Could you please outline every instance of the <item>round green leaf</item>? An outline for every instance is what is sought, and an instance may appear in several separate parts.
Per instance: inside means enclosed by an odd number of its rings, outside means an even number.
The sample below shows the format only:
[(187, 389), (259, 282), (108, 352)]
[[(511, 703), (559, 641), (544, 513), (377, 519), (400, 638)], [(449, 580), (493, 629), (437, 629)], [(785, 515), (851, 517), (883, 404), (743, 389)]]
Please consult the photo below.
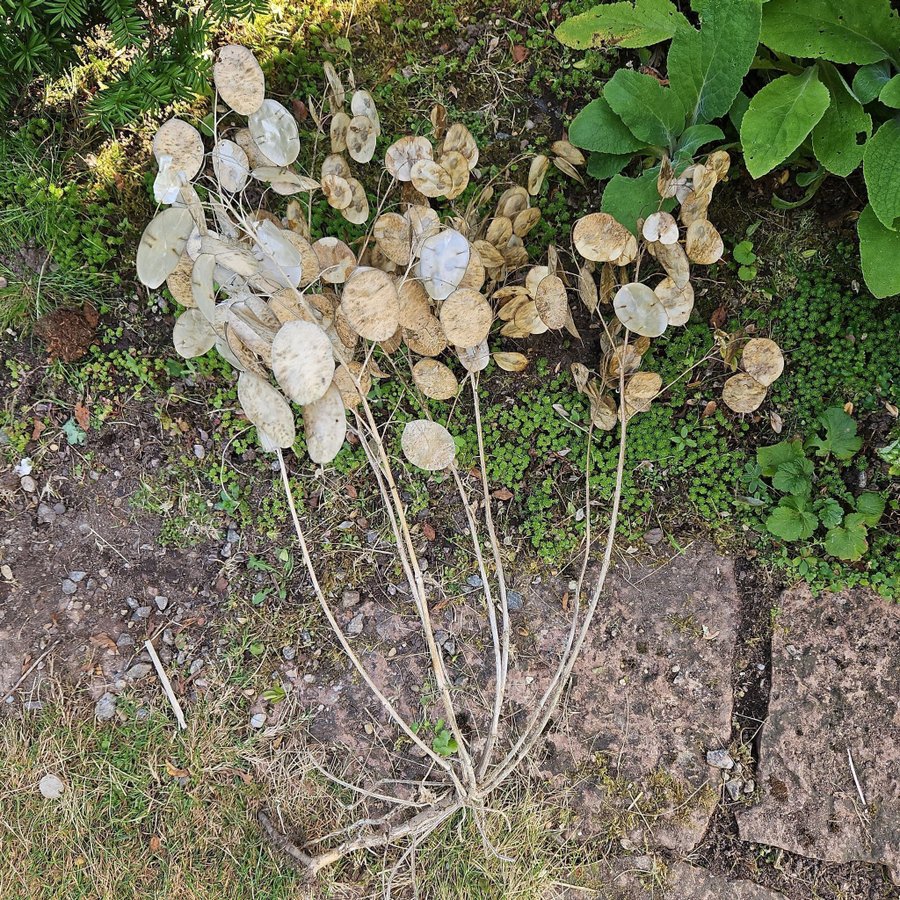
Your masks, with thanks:
[(866, 552), (868, 548), (866, 537), (867, 533), (864, 526), (859, 525), (854, 527), (840, 526), (834, 527), (828, 530), (825, 540), (825, 550), (830, 555), (846, 561), (854, 561), (860, 559)]
[(770, 515), (766, 521), (766, 527), (772, 534), (786, 541), (804, 540), (812, 536), (818, 524), (818, 519), (810, 509), (811, 502), (807, 496), (789, 496), (783, 498), (778, 506)]
[(885, 498), (879, 494), (871, 492), (867, 492), (860, 495), (856, 501), (856, 509), (858, 514), (863, 517), (863, 520), (866, 525), (873, 526), (877, 525), (885, 509)]

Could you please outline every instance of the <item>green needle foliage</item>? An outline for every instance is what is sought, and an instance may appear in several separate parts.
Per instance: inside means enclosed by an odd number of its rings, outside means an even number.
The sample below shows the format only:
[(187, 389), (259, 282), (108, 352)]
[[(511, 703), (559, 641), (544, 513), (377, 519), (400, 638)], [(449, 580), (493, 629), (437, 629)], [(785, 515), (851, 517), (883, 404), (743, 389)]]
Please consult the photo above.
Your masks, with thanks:
[(4, 32), (0, 41), (0, 108), (8, 109), (16, 97), (39, 77), (56, 78), (76, 62), (87, 38), (105, 35), (115, 51), (122, 53), (128, 65), (92, 98), (87, 111), (91, 120), (108, 129), (130, 122), (144, 113), (159, 110), (176, 100), (202, 93), (209, 81), (209, 46), (212, 35), (223, 24), (248, 17), (265, 9), (265, 0), (181, 0), (144, 4), (134, 0), (0, 0), (0, 21)]

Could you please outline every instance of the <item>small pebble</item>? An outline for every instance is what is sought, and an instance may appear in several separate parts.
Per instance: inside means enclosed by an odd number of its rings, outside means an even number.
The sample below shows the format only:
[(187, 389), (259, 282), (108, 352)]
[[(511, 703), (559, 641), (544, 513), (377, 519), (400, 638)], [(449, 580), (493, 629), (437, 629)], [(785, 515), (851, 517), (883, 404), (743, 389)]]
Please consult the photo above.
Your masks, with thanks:
[(706, 757), (707, 764), (716, 768), (727, 770), (733, 769), (735, 763), (727, 751), (723, 749), (713, 750), (707, 752)]
[(167, 607), (169, 603), (168, 597), (157, 595), (154, 599), (155, 604), (160, 611), (164, 611)]
[(294, 659), (296, 653), (295, 649), (291, 646), (284, 646), (282, 649), (282, 655), (285, 660), (289, 661)]
[(71, 571), (68, 575), (69, 580), (73, 581), (77, 584), (84, 580), (87, 575), (87, 572), (78, 570), (74, 570), (76, 571)]
[(346, 634), (353, 636), (357, 636), (362, 632), (364, 623), (364, 617), (362, 613), (360, 613), (349, 622), (346, 628)]
[(472, 575), (467, 578), (468, 585), (474, 588), (479, 588), (483, 586), (483, 582), (482, 578), (478, 575)]
[(111, 692), (105, 692), (98, 700), (95, 706), (95, 716), (100, 721), (109, 721), (114, 717), (116, 710), (116, 698)]
[(507, 591), (507, 607), (510, 612), (520, 611), (523, 608), (524, 602), (523, 596), (517, 591)]
[(146, 619), (150, 616), (152, 612), (152, 608), (149, 606), (138, 607), (135, 613), (137, 617)]
[(32, 477), (27, 475), (20, 478), (20, 485), (23, 491), (27, 493), (34, 493), (36, 490), (36, 483)]
[(44, 798), (50, 800), (58, 800), (64, 792), (64, 783), (55, 775), (51, 774), (47, 774), (39, 781), (39, 791)]
[(68, 578), (67, 578), (62, 581), (61, 589), (63, 593), (67, 595), (73, 595), (77, 590), (77, 586), (75, 582)]
[(125, 678), (130, 681), (137, 681), (147, 676), (150, 672), (152, 668), (152, 663), (138, 663), (128, 669), (125, 674)]
[(255, 729), (259, 729), (263, 727), (266, 721), (266, 717), (264, 713), (257, 713), (252, 716), (250, 720), (250, 727)]
[(729, 779), (725, 784), (726, 791), (731, 800), (735, 801), (739, 799), (744, 783), (738, 779)]

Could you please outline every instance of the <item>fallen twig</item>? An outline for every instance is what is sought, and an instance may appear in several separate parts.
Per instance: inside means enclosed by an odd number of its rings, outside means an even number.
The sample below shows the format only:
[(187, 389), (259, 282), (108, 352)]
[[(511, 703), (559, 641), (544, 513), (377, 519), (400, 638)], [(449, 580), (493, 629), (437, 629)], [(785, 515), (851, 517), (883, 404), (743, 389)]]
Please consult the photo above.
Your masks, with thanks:
[(173, 690), (169, 679), (164, 669), (161, 661), (151, 641), (147, 640), (145, 643), (145, 648), (150, 656), (166, 696), (174, 712), (178, 725), (180, 729), (186, 729), (187, 725), (185, 717), (181, 706)]

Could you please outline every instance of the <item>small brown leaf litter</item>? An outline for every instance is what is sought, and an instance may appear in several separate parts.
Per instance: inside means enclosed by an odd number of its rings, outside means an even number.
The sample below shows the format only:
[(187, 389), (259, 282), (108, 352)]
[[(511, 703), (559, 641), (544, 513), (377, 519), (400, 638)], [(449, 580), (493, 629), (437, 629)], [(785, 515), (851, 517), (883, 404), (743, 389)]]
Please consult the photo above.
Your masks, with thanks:
[(85, 303), (81, 310), (65, 309), (58, 309), (42, 317), (35, 323), (34, 334), (43, 341), (47, 348), (50, 361), (60, 360), (67, 363), (74, 362), (85, 356), (95, 339), (96, 328), (99, 318), (96, 309), (91, 304)]

